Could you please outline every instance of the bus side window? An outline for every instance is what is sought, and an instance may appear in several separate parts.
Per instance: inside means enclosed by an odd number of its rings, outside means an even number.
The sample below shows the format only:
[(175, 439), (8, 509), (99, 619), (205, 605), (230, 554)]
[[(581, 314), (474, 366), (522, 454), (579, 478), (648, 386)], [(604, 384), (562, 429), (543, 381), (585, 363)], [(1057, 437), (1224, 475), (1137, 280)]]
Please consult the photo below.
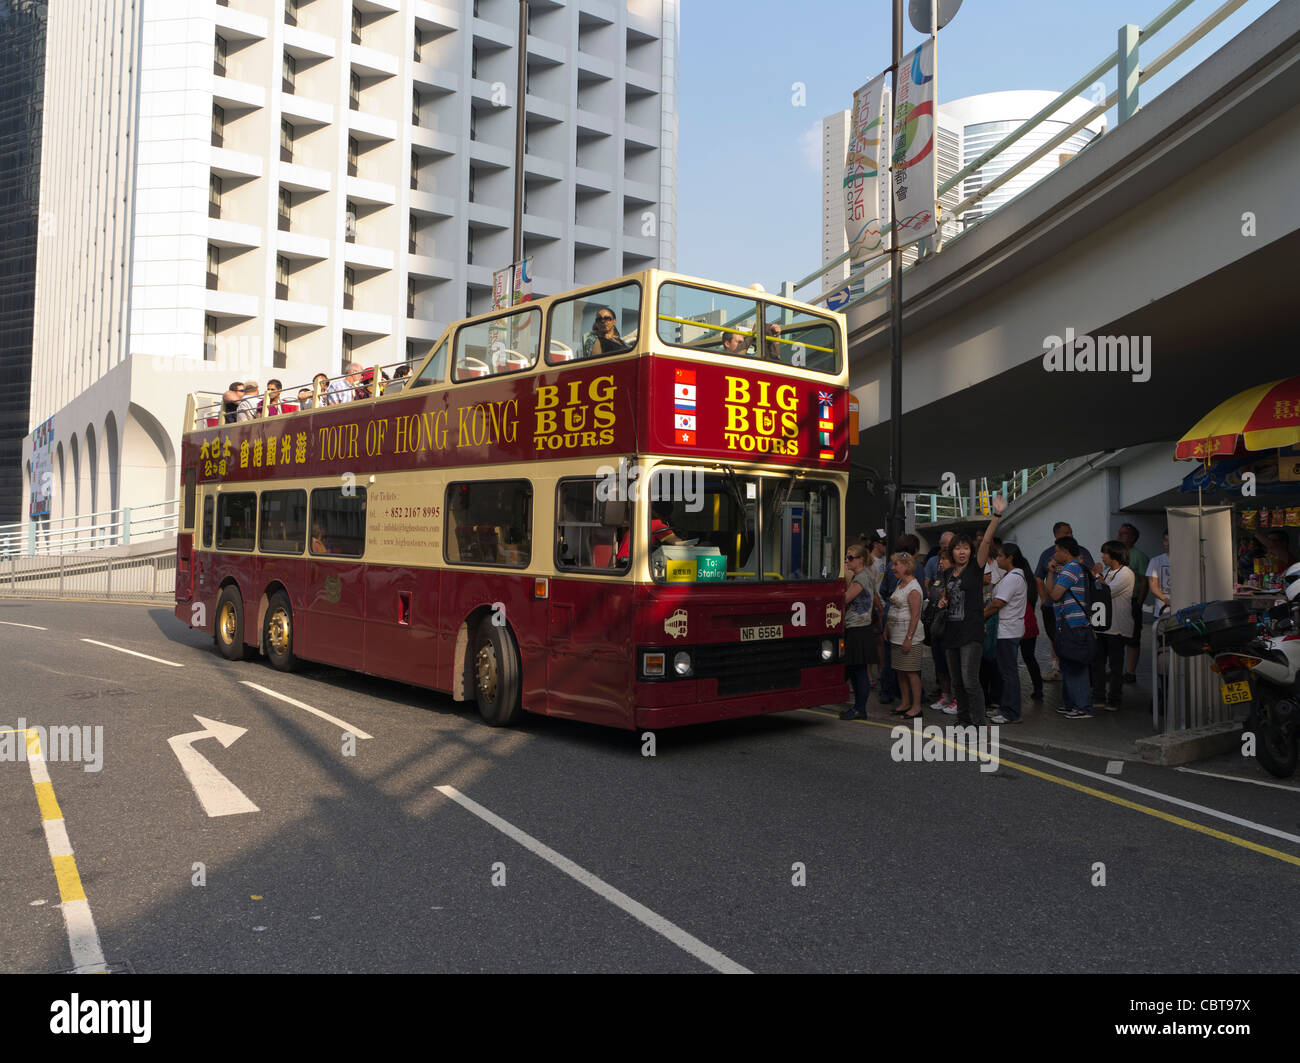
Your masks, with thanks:
[(181, 528), (185, 531), (192, 531), (195, 522), (197, 484), (197, 468), (190, 468), (185, 470), (184, 479), (184, 504)]
[(217, 545), (218, 550), (251, 551), (255, 548), (256, 532), (257, 496), (254, 492), (222, 493), (218, 498)]
[(310, 525), (310, 554), (317, 555), (359, 557), (363, 556), (366, 536), (366, 487), (346, 488), (322, 488), (311, 491)]
[(596, 479), (563, 480), (558, 487), (555, 563), (558, 569), (593, 570), (622, 574), (630, 569), (630, 529), (624, 524), (605, 518), (614, 511), (596, 497)]
[(214, 516), (214, 497), (210, 494), (205, 494), (203, 505), (203, 523), (202, 544), (205, 549), (211, 549), (213, 542)]
[(446, 533), (444, 537), (445, 559), (451, 563), (472, 563), (517, 566), (527, 566), (531, 555), (532, 485), (525, 480), (449, 483), (446, 498)]

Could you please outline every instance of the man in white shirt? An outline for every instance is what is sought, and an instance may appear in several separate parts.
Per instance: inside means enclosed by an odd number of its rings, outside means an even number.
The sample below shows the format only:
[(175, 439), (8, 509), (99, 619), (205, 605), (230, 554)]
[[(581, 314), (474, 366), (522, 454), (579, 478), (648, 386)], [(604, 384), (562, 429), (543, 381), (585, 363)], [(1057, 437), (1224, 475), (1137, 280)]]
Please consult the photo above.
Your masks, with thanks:
[(361, 383), (362, 368), (359, 364), (352, 362), (346, 366), (346, 377), (331, 381), (324, 401), (324, 405), (329, 405), (353, 401), (356, 389)]
[[(1098, 636), (1100, 645), (1092, 667), (1092, 681), (1094, 706), (1116, 712), (1121, 707), (1124, 655), (1126, 644), (1133, 634), (1134, 622), (1131, 603), (1135, 584), (1135, 576), (1128, 564), (1128, 550), (1121, 541), (1111, 540), (1101, 546), (1101, 561), (1094, 567), (1094, 575), (1111, 589), (1111, 622), (1106, 631)], [(1109, 685), (1105, 679), (1109, 663)]]

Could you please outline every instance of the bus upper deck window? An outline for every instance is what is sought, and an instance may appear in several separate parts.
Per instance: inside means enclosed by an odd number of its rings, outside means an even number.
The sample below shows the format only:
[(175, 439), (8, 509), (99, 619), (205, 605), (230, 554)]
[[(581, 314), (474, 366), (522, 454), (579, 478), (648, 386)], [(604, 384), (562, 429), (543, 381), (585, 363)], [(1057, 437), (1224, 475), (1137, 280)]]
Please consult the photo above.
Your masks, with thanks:
[(627, 353), (635, 350), (640, 332), (641, 285), (633, 282), (555, 303), (551, 310), (548, 339), (547, 364), (557, 365), (584, 359)]

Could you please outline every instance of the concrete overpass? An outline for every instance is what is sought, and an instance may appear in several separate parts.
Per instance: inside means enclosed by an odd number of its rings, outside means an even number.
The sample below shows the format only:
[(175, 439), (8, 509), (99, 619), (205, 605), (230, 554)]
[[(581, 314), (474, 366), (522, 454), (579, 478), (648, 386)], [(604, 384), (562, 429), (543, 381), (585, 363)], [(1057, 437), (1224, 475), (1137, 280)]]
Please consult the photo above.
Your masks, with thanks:
[[(1198, 67), (1044, 180), (904, 275), (903, 482), (934, 485), (949, 470), (962, 479), (1110, 449), (1176, 438), (1219, 401), (1255, 384), (1300, 372), (1300, 2), (1280, 2)], [(889, 459), (890, 334), (887, 292), (850, 311), (850, 366), (861, 405), (862, 442), (853, 458), (884, 471)], [(1146, 383), (1119, 372), (1047, 372), (1043, 365), (1045, 337), (1064, 336), (1068, 327), (1079, 336), (1151, 337), (1151, 373)]]

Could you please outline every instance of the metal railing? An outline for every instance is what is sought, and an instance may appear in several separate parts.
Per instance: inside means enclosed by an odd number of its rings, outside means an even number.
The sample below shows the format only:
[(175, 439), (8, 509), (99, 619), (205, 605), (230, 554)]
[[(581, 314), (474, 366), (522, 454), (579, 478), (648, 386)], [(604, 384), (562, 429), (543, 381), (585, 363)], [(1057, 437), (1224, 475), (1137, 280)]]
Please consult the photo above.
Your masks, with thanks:
[[(223, 424), (263, 419), (358, 399), (375, 398), (404, 387), (414, 380), (413, 374), (426, 356), (422, 354), (413, 360), (403, 360), (385, 365), (380, 364), (361, 366), (358, 371), (282, 389), (274, 402), (268, 402), (265, 393), (238, 400), (234, 411), (228, 413), (225, 408), (224, 393), (201, 391), (192, 392), (194, 407), (182, 428), (182, 432), (217, 427)], [(310, 391), (310, 396), (299, 394)]]
[(25, 524), (0, 525), (0, 562), (17, 557), (51, 556), (119, 546), (175, 534), (178, 526), (178, 501), (173, 499), (144, 506), (130, 507), (50, 520), (35, 520)]
[(991, 516), (992, 494), (999, 493), (1010, 502), (1024, 495), (1033, 487), (1053, 474), (1060, 463), (1049, 463), (1019, 471), (1002, 480), (1000, 490), (995, 479), (984, 478), (969, 481), (967, 493), (918, 493), (915, 497), (914, 519), (916, 524), (930, 524), (948, 521)]
[[(1031, 152), (943, 214), (946, 226), (1032, 166), (1113, 106), (1118, 105), (1118, 125), (1138, 110), (1138, 89), (1244, 5), (1247, 0), (1227, 0), (1148, 65), (1138, 68), (1139, 48), (1198, 0), (1178, 0), (1133, 35), (1121, 27), (1120, 38), (1123, 44), (1066, 89), (1049, 104), (938, 187), (936, 201), (1011, 147), (1112, 69), (1117, 70), (1117, 89)], [(876, 270), (889, 259), (876, 257), (853, 268), (846, 279), (836, 281), (808, 302), (818, 305), (867, 272)], [(792, 285), (795, 291), (823, 278), (829, 271), (851, 260), (847, 251)], [(839, 309), (846, 313), (889, 285), (887, 278)], [(943, 239), (947, 245), (963, 237), (989, 215), (975, 217), (957, 236)]]
[(175, 594), (176, 552), (173, 544), (154, 552), (128, 557), (99, 554), (60, 554), (56, 556), (20, 557), (12, 556), (0, 564), (0, 597), (55, 599), (80, 598), (114, 601), (173, 601)]

